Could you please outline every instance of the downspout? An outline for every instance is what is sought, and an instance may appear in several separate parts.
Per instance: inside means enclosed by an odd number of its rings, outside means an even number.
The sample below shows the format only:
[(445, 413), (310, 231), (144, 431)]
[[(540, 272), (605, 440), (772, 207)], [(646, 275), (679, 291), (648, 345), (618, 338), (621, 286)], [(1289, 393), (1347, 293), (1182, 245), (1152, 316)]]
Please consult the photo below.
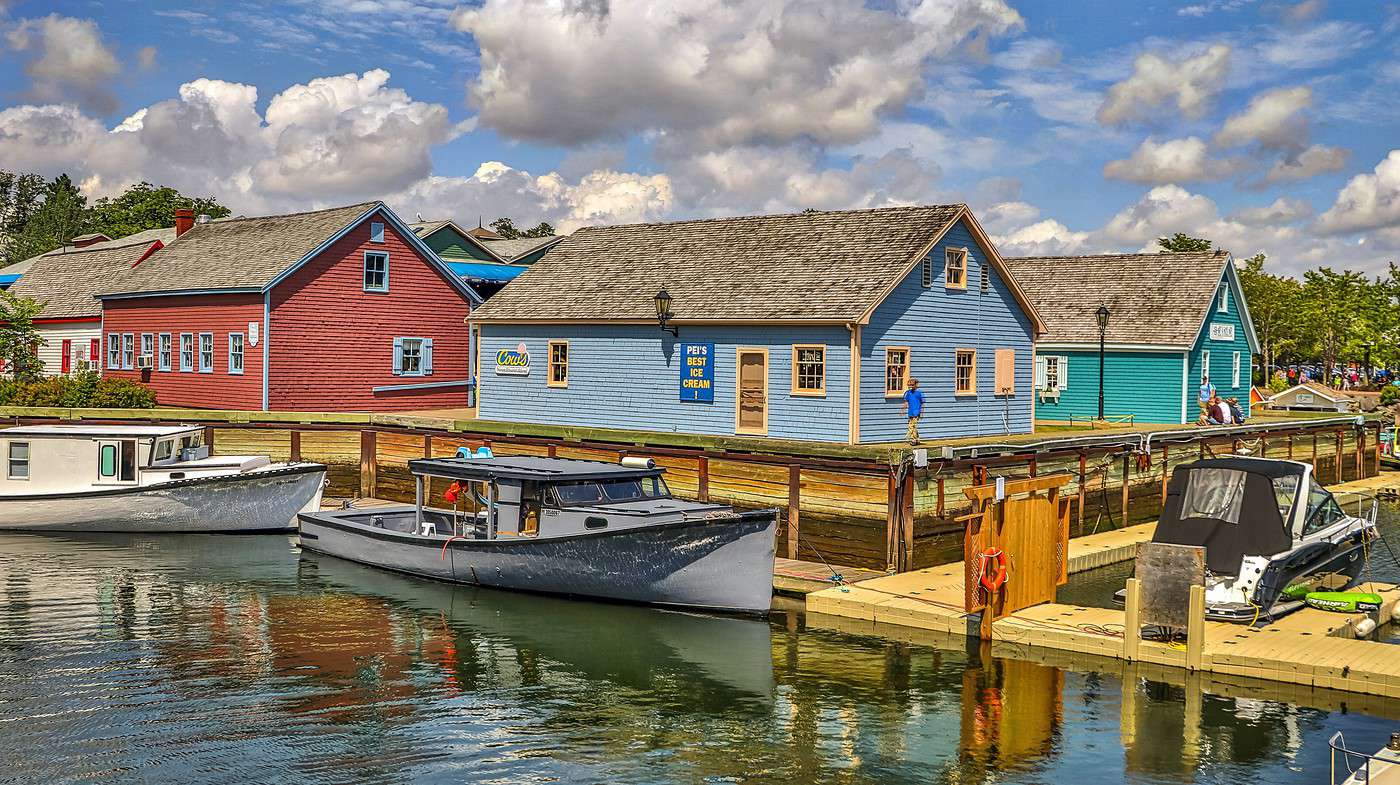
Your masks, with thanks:
[(269, 411), (269, 368), (270, 346), (270, 289), (264, 293), (264, 306), (262, 330), (263, 351), (262, 366), (262, 411)]
[(860, 442), (860, 375), (861, 367), (860, 358), (861, 326), (857, 323), (849, 323), (845, 326), (851, 333), (850, 356), (850, 371), (848, 419), (848, 444), (855, 445)]

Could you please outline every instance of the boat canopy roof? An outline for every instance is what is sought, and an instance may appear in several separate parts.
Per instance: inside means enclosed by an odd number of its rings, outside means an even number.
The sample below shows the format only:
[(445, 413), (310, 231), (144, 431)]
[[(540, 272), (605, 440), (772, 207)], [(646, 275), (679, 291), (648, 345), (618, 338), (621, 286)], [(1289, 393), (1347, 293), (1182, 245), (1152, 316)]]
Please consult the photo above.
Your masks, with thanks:
[(1302, 487), (1307, 465), (1290, 461), (1248, 458), (1220, 458), (1200, 460), (1179, 466), (1173, 472), (1164, 509), (1153, 537), (1153, 542), (1206, 547), (1206, 567), (1216, 575), (1237, 575), (1244, 556), (1268, 556), (1288, 550), (1294, 544), (1287, 520)]
[(495, 457), (472, 457), (430, 458), (409, 460), (409, 468), (413, 474), (471, 481), (498, 479), (512, 479), (545, 482), (597, 481), (622, 480), (658, 476), (665, 470), (658, 468), (634, 467), (591, 460), (526, 456), (499, 456)]
[(52, 437), (114, 438), (156, 438), (179, 435), (203, 430), (203, 426), (195, 425), (162, 426), (150, 425), (92, 424), (45, 424), (41, 425), (19, 426), (0, 430), (0, 434), (5, 438), (29, 437), (33, 438)]

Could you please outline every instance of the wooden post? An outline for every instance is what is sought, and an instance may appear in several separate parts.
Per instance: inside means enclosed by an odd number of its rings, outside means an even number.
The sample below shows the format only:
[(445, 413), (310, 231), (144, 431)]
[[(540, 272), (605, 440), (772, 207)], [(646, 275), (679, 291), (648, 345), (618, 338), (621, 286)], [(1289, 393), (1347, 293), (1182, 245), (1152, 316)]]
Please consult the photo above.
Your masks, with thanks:
[(1374, 442), (1375, 446), (1374, 450), (1375, 454), (1374, 458), (1375, 462), (1375, 474), (1379, 474), (1381, 469), (1382, 449), (1382, 440), (1381, 438), (1383, 427), (1381, 423), (1377, 423), (1376, 428), (1376, 438)]
[(1082, 533), (1085, 515), (1086, 488), (1085, 488), (1087, 468), (1087, 457), (1084, 451), (1080, 449), (1079, 454), (1078, 495), (1077, 503), (1079, 531)]
[(797, 559), (799, 538), (800, 494), (800, 468), (798, 464), (794, 463), (789, 466), (789, 481), (787, 533), (787, 558), (792, 559)]
[[(427, 504), (431, 504), (432, 492), (432, 477), (423, 477), (423, 490)], [(423, 434), (423, 458), (432, 458), (432, 451), (431, 442), (432, 438), (430, 434)]]
[(212, 456), (215, 452), (215, 428), (211, 424), (204, 427), (204, 442)]
[(1028, 460), (1028, 476), (1033, 478), (1037, 476), (1037, 459), (1033, 453)]
[(1355, 479), (1363, 479), (1366, 477), (1365, 462), (1365, 447), (1366, 427), (1357, 428), (1356, 437), (1355, 451), (1356, 475)]
[(292, 462), (299, 462), (302, 460), (301, 453), (301, 432), (297, 429), (292, 429), (290, 433), (290, 449), (289, 460)]
[(1131, 453), (1125, 453), (1123, 459), (1123, 471), (1121, 497), (1121, 510), (1120, 527), (1126, 527), (1128, 523), (1129, 495), (1130, 485), (1130, 467)]
[(1162, 449), (1162, 476), (1160, 494), (1162, 506), (1164, 509), (1168, 493), (1168, 488), (1170, 472), (1169, 453), (1169, 446), (1164, 445)]
[(377, 490), (376, 443), (376, 432), (371, 430), (363, 430), (361, 434), (360, 479), (360, 498), (373, 498)]
[(547, 445), (547, 456), (551, 458), (557, 457), (557, 445), (552, 443)]
[(1138, 661), (1141, 639), (1141, 581), (1136, 578), (1129, 578), (1126, 582), (1124, 634), (1124, 659), (1131, 661)]
[(1315, 430), (1312, 434), (1312, 448), (1310, 464), (1312, 467), (1315, 474), (1317, 469), (1318, 445), (1318, 437)]
[(941, 477), (937, 479), (937, 498), (936, 502), (937, 506), (936, 511), (938, 517), (942, 518), (946, 514), (945, 501), (945, 480)]
[(901, 527), (903, 534), (903, 557), (901, 561), (900, 570), (904, 572), (913, 568), (914, 532), (914, 505), (915, 483), (911, 474), (905, 483), (902, 496), (901, 513)]
[(709, 502), (709, 461), (707, 456), (702, 455), (697, 458), (697, 499), (701, 502)]
[(898, 567), (896, 536), (899, 515), (902, 508), (902, 499), (897, 481), (897, 470), (893, 466), (888, 470), (887, 481), (886, 555), (887, 570), (897, 571)]
[(1290, 432), (1287, 436), (1287, 456), (1288, 460), (1294, 460), (1294, 443), (1293, 434)]
[(1343, 462), (1344, 438), (1343, 431), (1339, 429), (1335, 435), (1335, 459), (1336, 469), (1335, 474), (1337, 483), (1343, 482)]
[(1193, 585), (1190, 589), (1190, 594), (1188, 614), (1186, 667), (1190, 670), (1200, 670), (1203, 662), (1205, 639), (1205, 587), (1201, 585)]
[(1263, 458), (1268, 458), (1268, 449), (1267, 434), (1261, 434), (1259, 439), (1260, 445), (1260, 451), (1258, 457)]

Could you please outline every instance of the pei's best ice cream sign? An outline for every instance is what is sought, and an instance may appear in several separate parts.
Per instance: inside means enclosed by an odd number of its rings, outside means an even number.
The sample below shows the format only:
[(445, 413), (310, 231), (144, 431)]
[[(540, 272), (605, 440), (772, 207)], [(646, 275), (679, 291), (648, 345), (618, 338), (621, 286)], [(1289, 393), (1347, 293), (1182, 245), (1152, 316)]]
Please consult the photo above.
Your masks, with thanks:
[(501, 349), (496, 354), (496, 364), (495, 371), (496, 375), (517, 376), (528, 376), (530, 372), (530, 356), (526, 344), (522, 342), (514, 349)]

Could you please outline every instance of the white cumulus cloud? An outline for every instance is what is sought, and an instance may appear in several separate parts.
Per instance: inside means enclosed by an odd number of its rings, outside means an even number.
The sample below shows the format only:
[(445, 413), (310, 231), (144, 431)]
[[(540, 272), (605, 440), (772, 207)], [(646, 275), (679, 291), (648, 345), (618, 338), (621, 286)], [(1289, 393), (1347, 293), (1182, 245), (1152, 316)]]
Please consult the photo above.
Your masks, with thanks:
[(1132, 74), (1126, 79), (1111, 86), (1097, 115), (1099, 121), (1106, 125), (1119, 125), (1131, 122), (1149, 122), (1157, 118), (1164, 107), (1173, 107), (1187, 118), (1197, 118), (1203, 115), (1223, 88), (1230, 69), (1231, 48), (1224, 44), (1214, 44), (1201, 54), (1178, 60), (1172, 60), (1154, 53), (1141, 54), (1134, 62)]
[(1392, 151), (1370, 172), (1356, 175), (1340, 191), (1333, 205), (1318, 218), (1318, 225), (1321, 231), (1328, 233), (1346, 233), (1374, 229), (1400, 227), (1400, 148)]
[(116, 109), (116, 101), (110, 90), (112, 81), (121, 73), (121, 65), (111, 49), (107, 46), (96, 21), (51, 14), (42, 18), (22, 20), (5, 35), (10, 49), (30, 54), (24, 68), (32, 81), (31, 96), (39, 101), (50, 102), (75, 101), (87, 109), (105, 114)]
[(1306, 144), (1308, 135), (1307, 122), (1302, 113), (1312, 102), (1312, 91), (1307, 86), (1272, 89), (1253, 98), (1244, 110), (1228, 118), (1213, 140), (1215, 144), (1224, 147), (1243, 146), (1256, 143), (1266, 148), (1277, 149), (1296, 148)]
[(1240, 170), (1240, 162), (1232, 159), (1216, 159), (1211, 157), (1206, 143), (1195, 136), (1159, 141), (1149, 136), (1127, 159), (1111, 161), (1104, 166), (1103, 173), (1106, 178), (1148, 184), (1164, 184), (1219, 180), (1230, 176)]

